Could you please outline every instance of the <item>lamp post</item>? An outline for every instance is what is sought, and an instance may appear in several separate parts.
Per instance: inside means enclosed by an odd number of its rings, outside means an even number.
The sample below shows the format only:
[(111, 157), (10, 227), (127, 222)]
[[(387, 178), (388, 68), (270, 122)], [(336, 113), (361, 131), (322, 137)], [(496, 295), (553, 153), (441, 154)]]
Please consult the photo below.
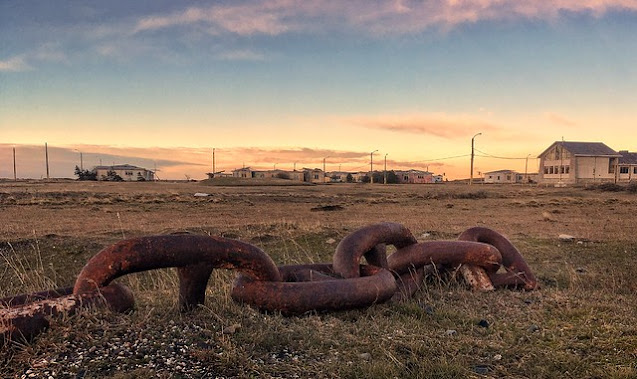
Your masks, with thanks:
[(384, 183), (386, 186), (387, 182), (387, 157), (388, 153), (386, 153), (384, 157)]
[(469, 185), (472, 185), (473, 180), (474, 162), (474, 138), (482, 134), (480, 133), (478, 133), (474, 135), (471, 140), (471, 169)]
[(370, 184), (373, 184), (373, 154), (379, 150), (377, 149), (370, 153)]

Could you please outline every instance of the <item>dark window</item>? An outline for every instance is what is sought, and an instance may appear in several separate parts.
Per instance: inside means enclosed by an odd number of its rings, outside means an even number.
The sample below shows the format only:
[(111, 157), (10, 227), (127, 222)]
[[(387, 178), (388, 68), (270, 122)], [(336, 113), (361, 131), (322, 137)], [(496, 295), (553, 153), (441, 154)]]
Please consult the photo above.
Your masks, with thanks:
[(628, 174), (629, 172), (629, 167), (625, 166), (621, 167), (620, 168), (620, 174)]

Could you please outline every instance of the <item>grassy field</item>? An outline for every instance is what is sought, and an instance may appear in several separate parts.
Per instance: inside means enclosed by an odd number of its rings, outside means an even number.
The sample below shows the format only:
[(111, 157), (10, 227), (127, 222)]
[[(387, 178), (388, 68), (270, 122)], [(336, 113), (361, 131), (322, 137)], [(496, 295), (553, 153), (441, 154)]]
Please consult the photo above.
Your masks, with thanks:
[[(0, 182), (0, 296), (71, 285), (86, 261), (104, 247), (125, 238), (183, 231), (236, 238), (264, 249), (277, 264), (329, 262), (339, 240), (359, 227), (384, 220), (405, 224), (419, 240), (455, 239), (463, 230), (477, 225), (490, 227), (508, 236), (523, 254), (540, 281), (541, 289), (533, 292), (502, 290), (489, 293), (472, 293), (461, 280), (449, 275), (431, 276), (413, 298), (403, 302), (375, 305), (367, 309), (291, 317), (263, 313), (229, 299), (234, 272), (215, 270), (209, 284), (205, 307), (184, 315), (177, 310), (177, 278), (172, 269), (130, 275), (119, 280), (134, 291), (138, 307), (131, 314), (116, 314), (100, 309), (55, 319), (50, 329), (31, 342), (0, 348), (0, 371), (3, 377), (141, 378), (238, 377), (328, 378), (525, 377), (529, 378), (584, 377), (637, 378), (637, 194), (584, 189), (453, 184), (386, 186), (381, 185), (261, 186), (221, 186), (199, 183), (162, 183)], [(575, 237), (571, 242), (559, 239), (560, 233)]]

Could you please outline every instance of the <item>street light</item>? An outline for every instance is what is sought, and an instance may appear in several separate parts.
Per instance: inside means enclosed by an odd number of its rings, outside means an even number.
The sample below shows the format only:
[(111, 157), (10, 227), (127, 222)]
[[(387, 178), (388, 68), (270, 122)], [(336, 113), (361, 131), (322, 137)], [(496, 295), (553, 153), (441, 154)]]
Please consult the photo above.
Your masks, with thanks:
[(384, 157), (384, 184), (387, 184), (387, 157), (388, 153), (386, 153)]
[(370, 153), (370, 184), (373, 184), (373, 154), (379, 150), (377, 149)]
[(471, 142), (471, 169), (469, 185), (472, 185), (473, 179), (474, 158), (474, 141), (475, 137), (476, 137), (482, 134), (483, 133), (478, 133), (472, 137)]

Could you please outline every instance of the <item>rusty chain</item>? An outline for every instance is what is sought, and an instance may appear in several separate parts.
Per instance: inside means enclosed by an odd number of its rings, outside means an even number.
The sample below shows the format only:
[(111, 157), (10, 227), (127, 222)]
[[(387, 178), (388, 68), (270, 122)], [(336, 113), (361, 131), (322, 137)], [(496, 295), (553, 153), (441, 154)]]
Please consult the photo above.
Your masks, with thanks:
[[(441, 270), (458, 268), (466, 281), (476, 291), (488, 291), (500, 287), (511, 287), (534, 291), (538, 286), (537, 281), (521, 254), (509, 240), (497, 232), (483, 227), (474, 227), (463, 232), (456, 241), (434, 241), (418, 242), (409, 229), (400, 224), (386, 222), (363, 227), (345, 237), (337, 246), (332, 263), (277, 266), (265, 252), (250, 244), (229, 238), (184, 234), (140, 237), (121, 241), (102, 250), (90, 259), (79, 274), (73, 287), (20, 295), (0, 299), (0, 339), (5, 342), (17, 337), (29, 339), (48, 327), (50, 317), (63, 312), (71, 313), (88, 306), (102, 306), (121, 313), (134, 307), (134, 297), (127, 287), (112, 281), (126, 274), (176, 266), (179, 280), (179, 305), (181, 311), (188, 311), (204, 303), (207, 283), (214, 268), (236, 269), (240, 272), (233, 284), (231, 296), (235, 301), (245, 303), (265, 311), (275, 311), (285, 315), (298, 315), (310, 311), (333, 311), (364, 307), (383, 302), (408, 298), (418, 289), (427, 274)], [(393, 254), (387, 255), (386, 245), (392, 245), (397, 249)], [(363, 256), (368, 264), (360, 264)]]

